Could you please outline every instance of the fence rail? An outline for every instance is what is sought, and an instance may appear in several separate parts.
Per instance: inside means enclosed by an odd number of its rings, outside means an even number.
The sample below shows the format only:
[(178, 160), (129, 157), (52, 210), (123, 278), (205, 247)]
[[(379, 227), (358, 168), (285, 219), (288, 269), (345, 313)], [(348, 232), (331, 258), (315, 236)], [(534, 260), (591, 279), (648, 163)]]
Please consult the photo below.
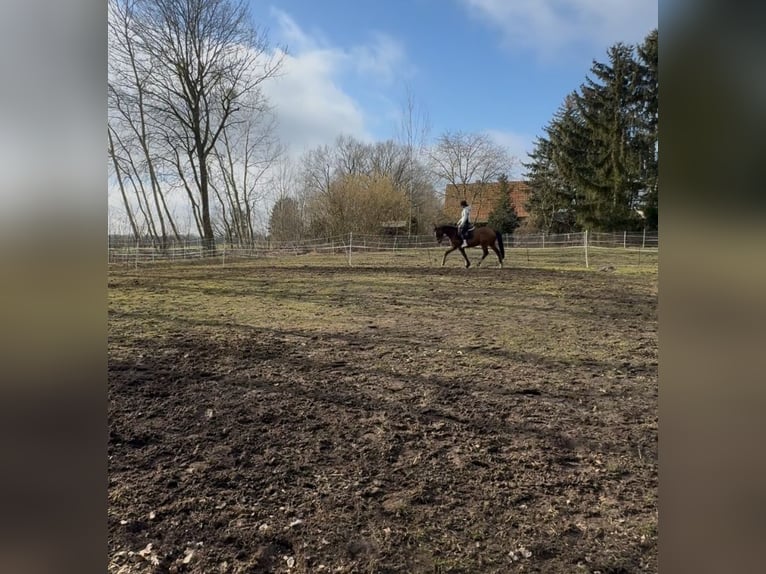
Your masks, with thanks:
[[(446, 247), (446, 243), (440, 246), (432, 235), (405, 236), (359, 235), (349, 235), (291, 241), (258, 240), (249, 245), (234, 245), (221, 239), (216, 239), (214, 251), (206, 248), (201, 239), (169, 240), (163, 246), (148, 238), (132, 238), (108, 236), (108, 263), (113, 264), (131, 264), (136, 265), (154, 262), (219, 259), (224, 263), (235, 259), (295, 256), (313, 254), (333, 254), (346, 256), (349, 264), (353, 264), (354, 254), (395, 253), (406, 253)], [(503, 235), (506, 251), (524, 250), (528, 261), (531, 251), (550, 254), (556, 250), (582, 249), (584, 266), (589, 267), (589, 251), (605, 248), (651, 253), (658, 251), (659, 239), (657, 234), (623, 232), (619, 233), (586, 232), (555, 234), (525, 234)]]

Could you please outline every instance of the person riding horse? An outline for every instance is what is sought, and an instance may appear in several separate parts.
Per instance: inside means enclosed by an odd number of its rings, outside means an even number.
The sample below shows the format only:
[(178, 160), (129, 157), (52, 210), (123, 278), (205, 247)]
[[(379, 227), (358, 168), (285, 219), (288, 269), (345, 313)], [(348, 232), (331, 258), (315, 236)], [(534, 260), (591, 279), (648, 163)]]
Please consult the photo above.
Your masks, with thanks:
[(470, 213), (471, 209), (466, 200), (461, 200), (460, 204), (462, 208), (461, 216), (457, 224), (459, 234), (463, 241), (462, 245), (459, 247), (463, 248), (467, 247), (468, 231), (470, 224)]

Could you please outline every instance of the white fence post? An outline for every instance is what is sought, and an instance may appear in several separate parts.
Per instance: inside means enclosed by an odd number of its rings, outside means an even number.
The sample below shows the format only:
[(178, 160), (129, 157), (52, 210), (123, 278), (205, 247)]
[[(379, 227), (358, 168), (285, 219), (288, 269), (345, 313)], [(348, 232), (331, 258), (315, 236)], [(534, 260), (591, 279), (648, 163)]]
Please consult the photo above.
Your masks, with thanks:
[(586, 268), (589, 268), (588, 244), (588, 230), (586, 229), (584, 233), (584, 240), (585, 260)]
[(623, 247), (625, 250), (627, 246), (626, 241), (627, 235), (627, 231), (624, 231), (623, 242)]
[(348, 254), (348, 265), (351, 266), (351, 261), (352, 241), (352, 232), (349, 232)]

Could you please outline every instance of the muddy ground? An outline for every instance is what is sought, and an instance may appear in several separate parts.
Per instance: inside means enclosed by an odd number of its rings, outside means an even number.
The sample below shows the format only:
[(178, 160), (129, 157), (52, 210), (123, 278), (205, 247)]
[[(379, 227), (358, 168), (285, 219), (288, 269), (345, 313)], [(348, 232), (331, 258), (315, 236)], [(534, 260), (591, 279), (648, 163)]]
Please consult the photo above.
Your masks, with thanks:
[(657, 571), (658, 406), (657, 274), (616, 270), (368, 268), (250, 263), (226, 267), (197, 265), (111, 269), (109, 275), (109, 573), (357, 572), (361, 573), (428, 572), (585, 572), (607, 574)]

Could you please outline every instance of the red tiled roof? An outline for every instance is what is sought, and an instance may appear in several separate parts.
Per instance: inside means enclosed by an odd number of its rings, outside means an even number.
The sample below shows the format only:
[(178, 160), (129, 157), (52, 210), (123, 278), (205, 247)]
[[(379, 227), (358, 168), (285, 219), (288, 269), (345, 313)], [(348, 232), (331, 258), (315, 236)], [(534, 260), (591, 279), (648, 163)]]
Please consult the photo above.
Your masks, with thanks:
[[(455, 186), (451, 184), (446, 185), (444, 212), (447, 217), (453, 217), (456, 221), (460, 216), (460, 201), (465, 198), (471, 206), (471, 217), (474, 222), (486, 222), (490, 214), (495, 208), (499, 199), (500, 187), (500, 182), (492, 182), (487, 184), (470, 183), (465, 186), (465, 192), (462, 186)], [(524, 219), (529, 215), (525, 207), (530, 191), (528, 184), (524, 181), (508, 181), (508, 186), (511, 200), (520, 219)]]

